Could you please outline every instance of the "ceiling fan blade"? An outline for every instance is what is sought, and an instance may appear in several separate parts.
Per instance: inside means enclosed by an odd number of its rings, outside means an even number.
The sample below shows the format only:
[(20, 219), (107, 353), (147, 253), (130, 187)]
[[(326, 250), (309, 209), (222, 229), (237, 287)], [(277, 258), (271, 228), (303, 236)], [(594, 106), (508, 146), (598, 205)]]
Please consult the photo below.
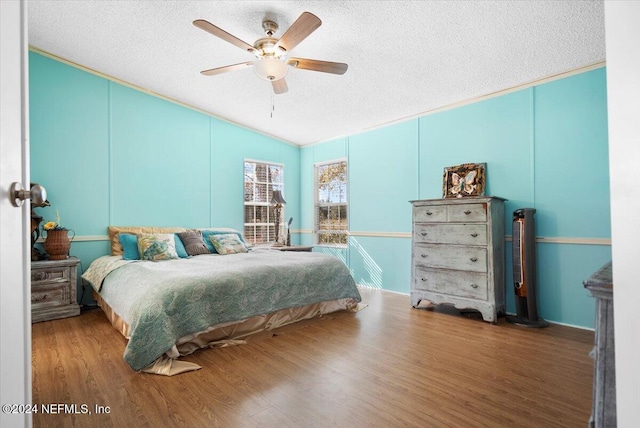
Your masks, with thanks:
[(303, 12), (300, 16), (283, 35), (274, 47), (283, 49), (286, 51), (290, 51), (320, 26), (322, 22), (318, 17), (309, 12)]
[(214, 25), (205, 20), (193, 20), (193, 25), (238, 47), (252, 53), (256, 50), (253, 46), (236, 37)]
[(287, 92), (288, 91), (288, 87), (285, 78), (280, 78), (282, 79), (272, 81), (272, 86), (275, 94), (282, 94)]
[(291, 58), (286, 62), (291, 66), (296, 68), (329, 73), (342, 75), (347, 71), (348, 65), (344, 63), (331, 62), (311, 59), (299, 58)]
[(253, 61), (246, 62), (232, 65), (230, 65), (216, 68), (207, 70), (201, 71), (201, 74), (208, 76), (218, 75), (227, 72), (234, 71), (240, 69), (249, 67), (253, 65)]

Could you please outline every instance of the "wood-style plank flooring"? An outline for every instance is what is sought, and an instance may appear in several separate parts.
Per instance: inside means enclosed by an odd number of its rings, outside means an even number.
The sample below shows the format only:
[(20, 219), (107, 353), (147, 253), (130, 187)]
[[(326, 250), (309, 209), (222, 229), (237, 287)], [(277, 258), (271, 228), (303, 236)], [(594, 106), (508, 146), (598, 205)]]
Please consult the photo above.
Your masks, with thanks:
[[(252, 341), (246, 345), (202, 350), (184, 359), (202, 365), (200, 370), (170, 377), (133, 372), (121, 358), (127, 341), (109, 324), (101, 310), (93, 310), (76, 317), (34, 324), (32, 330), (33, 346), (33, 404), (76, 404), (80, 413), (84, 403), (92, 414), (35, 414), (33, 427), (399, 427), (586, 427), (590, 415), (593, 361), (587, 356), (593, 345), (593, 332), (555, 325), (545, 329), (529, 329), (508, 324), (502, 317), (496, 326), (482, 321), (478, 314), (463, 314), (447, 308), (411, 308), (408, 296), (362, 288), (363, 301), (370, 306), (357, 313), (341, 313), (284, 328), (273, 336)], [(95, 405), (109, 406), (109, 414), (95, 414)]]

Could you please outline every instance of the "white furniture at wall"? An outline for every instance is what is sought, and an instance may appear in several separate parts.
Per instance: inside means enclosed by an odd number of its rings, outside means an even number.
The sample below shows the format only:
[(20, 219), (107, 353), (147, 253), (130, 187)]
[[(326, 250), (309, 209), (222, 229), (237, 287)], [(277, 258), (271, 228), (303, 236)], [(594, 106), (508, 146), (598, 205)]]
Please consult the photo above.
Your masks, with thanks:
[(450, 304), (459, 309), (473, 309), (479, 311), (485, 321), (496, 323), (498, 314), (505, 311), (504, 239), (504, 199), (497, 197), (466, 197), (454, 199), (437, 199), (410, 201), (413, 205), (413, 229), (411, 303), (413, 307), (417, 307), (423, 299), (435, 304)]

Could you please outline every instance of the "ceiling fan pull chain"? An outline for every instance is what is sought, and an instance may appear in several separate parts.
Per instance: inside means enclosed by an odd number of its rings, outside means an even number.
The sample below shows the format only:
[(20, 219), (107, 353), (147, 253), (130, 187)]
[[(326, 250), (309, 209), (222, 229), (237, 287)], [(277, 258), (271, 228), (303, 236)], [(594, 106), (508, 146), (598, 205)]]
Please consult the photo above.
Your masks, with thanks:
[(270, 114), (270, 118), (273, 118), (273, 113), (275, 109), (275, 97), (273, 91), (271, 94), (271, 98), (272, 108)]

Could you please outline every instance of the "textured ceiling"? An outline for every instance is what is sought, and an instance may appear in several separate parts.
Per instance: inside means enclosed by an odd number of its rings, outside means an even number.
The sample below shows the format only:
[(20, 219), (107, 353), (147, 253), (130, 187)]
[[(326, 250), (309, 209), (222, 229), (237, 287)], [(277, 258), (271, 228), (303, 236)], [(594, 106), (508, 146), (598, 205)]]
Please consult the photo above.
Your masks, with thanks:
[[(132, 84), (195, 107), (223, 119), (298, 145), (309, 144), (351, 134), (415, 116), (425, 112), (605, 60), (604, 25), (604, 7), (602, 1), (237, 1), (47, 1), (29, 0), (28, 5), (29, 44), (36, 48)], [(349, 70), (343, 76), (290, 68), (287, 78), (288, 93), (273, 96), (270, 82), (259, 79), (251, 68), (208, 77), (198, 73), (202, 70), (253, 60), (253, 55), (191, 25), (194, 19), (204, 19), (250, 44), (263, 36), (261, 23), (266, 16), (280, 25), (278, 37), (305, 11), (318, 15), (323, 25), (290, 52), (290, 56), (349, 63)]]

